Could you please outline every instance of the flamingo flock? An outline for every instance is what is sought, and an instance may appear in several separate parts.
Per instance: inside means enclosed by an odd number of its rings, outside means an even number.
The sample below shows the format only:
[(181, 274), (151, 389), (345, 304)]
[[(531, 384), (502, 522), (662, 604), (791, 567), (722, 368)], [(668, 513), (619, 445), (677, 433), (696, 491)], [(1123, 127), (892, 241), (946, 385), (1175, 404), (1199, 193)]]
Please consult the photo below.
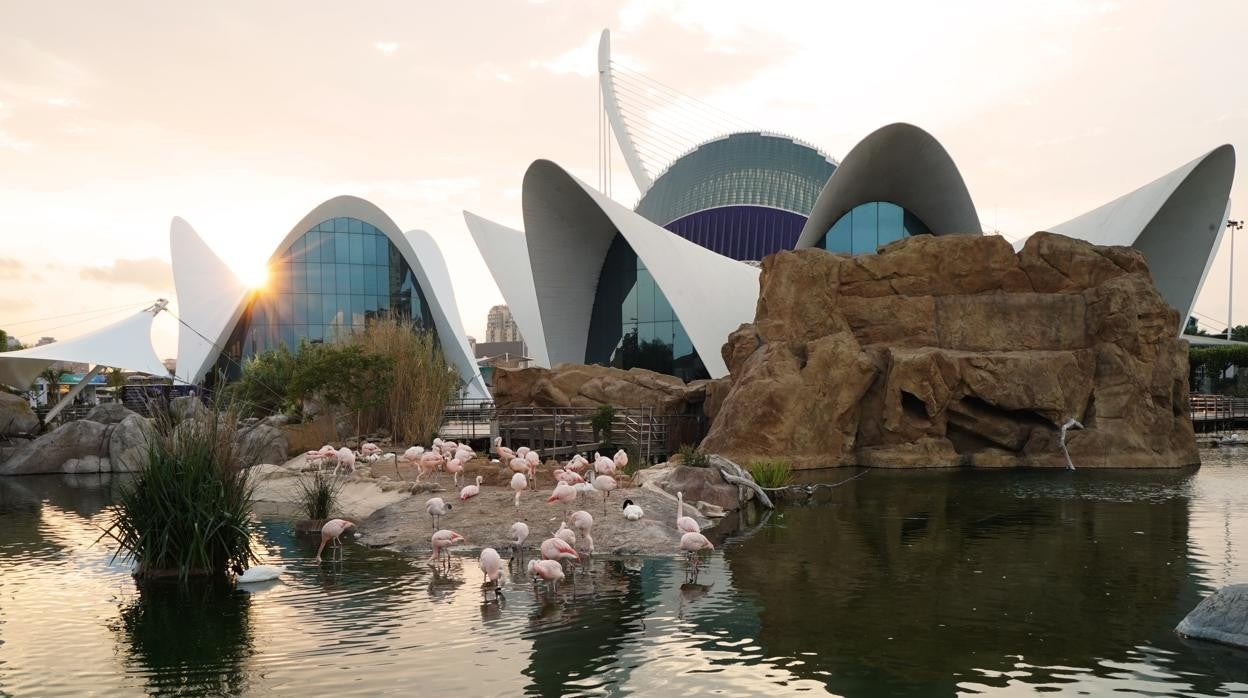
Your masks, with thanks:
[[(586, 510), (572, 511), (579, 497), (602, 493), (603, 516), (607, 516), (610, 493), (619, 487), (616, 474), (628, 465), (628, 455), (622, 448), (611, 457), (595, 452), (591, 460), (578, 453), (552, 473), (554, 483), (545, 503), (561, 506), (563, 515), (558, 529), (538, 544), (539, 557), (521, 568), (535, 583), (546, 583), (557, 591), (558, 583), (566, 578), (565, 565), (574, 565), (594, 553), (593, 527), (595, 518)], [(327, 445), (306, 453), (308, 462), (322, 469), (333, 465), (335, 477), (342, 468), (354, 473), (358, 462), (371, 463), (390, 457), (417, 469), (417, 483), (428, 476), (436, 480), (440, 471), (450, 473), (454, 487), (465, 477), (465, 465), (478, 455), (468, 445), (435, 438), (429, 448), (416, 444), (399, 453), (386, 453), (374, 443), (364, 442), (358, 451)], [(513, 505), (518, 513), (524, 493), (536, 487), (538, 467), (542, 462), (539, 452), (523, 446), (514, 450), (503, 445), (501, 438), (492, 440), (493, 462), (511, 474), (509, 485), (514, 494)], [(450, 564), (450, 547), (468, 543), (465, 537), (454, 530), (438, 528), (442, 518), (451, 514), (453, 505), (437, 495), (424, 503), (432, 525), (430, 564)], [(714, 545), (703, 535), (695, 517), (685, 515), (683, 492), (677, 492), (676, 531), (681, 536), (677, 549), (689, 557), (695, 574), (699, 564), (699, 553), (714, 550)], [(494, 547), (485, 547), (477, 560), (486, 585), (498, 589), (502, 582), (504, 559)], [(354, 522), (335, 518), (324, 525), (316, 557), (318, 562), (325, 547), (331, 544), (336, 552), (341, 548), (341, 536), (355, 528)], [(532, 531), (525, 521), (515, 521), (507, 532), (513, 560), (524, 563), (525, 543)], [(464, 484), (457, 492), (461, 505), (481, 495), (484, 478), (478, 474), (472, 483)], [(620, 509), (622, 518), (630, 523), (640, 521), (646, 516), (639, 505), (627, 498)]]

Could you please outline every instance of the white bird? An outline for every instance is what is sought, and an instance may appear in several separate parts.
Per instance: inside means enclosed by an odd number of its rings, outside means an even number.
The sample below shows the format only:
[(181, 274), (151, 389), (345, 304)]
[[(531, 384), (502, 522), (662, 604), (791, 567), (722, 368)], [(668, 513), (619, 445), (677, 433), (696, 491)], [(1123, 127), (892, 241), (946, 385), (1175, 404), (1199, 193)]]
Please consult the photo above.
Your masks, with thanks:
[(487, 547), (481, 553), (479, 557), (479, 566), (485, 577), (485, 581), (494, 583), (496, 586), (500, 583), (502, 566), (501, 557), (497, 551), (491, 547)]
[(630, 521), (638, 521), (645, 515), (641, 507), (633, 503), (631, 499), (626, 499), (623, 504), (623, 514), (626, 519)]
[(264, 582), (276, 579), (287, 571), (287, 567), (283, 566), (267, 565), (256, 565), (251, 567), (244, 571), (240, 565), (235, 564), (231, 567), (235, 574), (235, 582), (244, 584)]
[(683, 515), (683, 491), (678, 491), (677, 495), (678, 503), (678, 509), (676, 523), (676, 527), (683, 533), (691, 532), (696, 533), (700, 533), (700, 526), (694, 518)]
[(566, 522), (561, 522), (560, 528), (553, 535), (574, 547), (576, 544), (576, 535), (573, 529), (569, 528)]
[(511, 488), (515, 491), (514, 506), (518, 508), (520, 501), (521, 494), (528, 486), (527, 479), (523, 473), (514, 473), (510, 484)]
[(433, 529), (437, 529), (438, 520), (452, 509), (452, 505), (447, 503), (440, 497), (433, 497), (426, 501), (426, 512), (430, 515)]
[(484, 478), (479, 475), (476, 478), (476, 483), (464, 486), (461, 490), (459, 496), (462, 502), (464, 501), (478, 495), (480, 492), (480, 486)]

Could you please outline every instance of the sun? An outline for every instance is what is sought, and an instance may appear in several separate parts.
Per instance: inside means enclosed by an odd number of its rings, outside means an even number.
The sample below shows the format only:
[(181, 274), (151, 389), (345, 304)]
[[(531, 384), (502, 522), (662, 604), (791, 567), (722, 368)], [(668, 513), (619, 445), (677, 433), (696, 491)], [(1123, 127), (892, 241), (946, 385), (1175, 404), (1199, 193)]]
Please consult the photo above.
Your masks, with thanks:
[(249, 262), (242, 260), (236, 260), (233, 266), (238, 279), (250, 289), (263, 289), (267, 284), (269, 275), (269, 271), (265, 262), (261, 260), (254, 262)]

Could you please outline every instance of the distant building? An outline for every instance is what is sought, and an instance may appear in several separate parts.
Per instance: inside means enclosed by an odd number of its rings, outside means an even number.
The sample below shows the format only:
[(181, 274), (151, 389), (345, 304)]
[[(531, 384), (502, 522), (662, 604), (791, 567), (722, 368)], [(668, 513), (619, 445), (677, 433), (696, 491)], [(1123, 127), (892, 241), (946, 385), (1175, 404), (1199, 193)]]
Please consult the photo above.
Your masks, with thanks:
[(40, 338), (37, 342), (35, 346), (42, 346), (56, 342), (55, 337), (45, 336)]
[(6, 348), (9, 350), (14, 350), (22, 348), (20, 340), (16, 337), (12, 335), (7, 335), (5, 338)]
[(519, 342), (523, 341), (518, 327), (507, 305), (496, 305), (490, 309), (487, 317), (486, 338), (485, 343), (512, 342)]

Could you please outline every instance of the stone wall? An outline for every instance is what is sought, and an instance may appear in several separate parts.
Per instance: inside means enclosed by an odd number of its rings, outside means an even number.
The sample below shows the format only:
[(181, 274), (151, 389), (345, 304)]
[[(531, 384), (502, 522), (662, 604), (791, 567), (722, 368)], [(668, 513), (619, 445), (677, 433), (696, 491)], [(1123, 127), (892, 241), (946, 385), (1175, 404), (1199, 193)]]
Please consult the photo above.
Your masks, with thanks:
[(501, 407), (596, 407), (602, 405), (621, 407), (654, 407), (658, 414), (686, 414), (691, 405), (697, 405), (707, 399), (708, 388), (714, 381), (699, 380), (687, 384), (676, 377), (638, 368), (626, 370), (595, 365), (573, 364), (559, 364), (553, 368), (495, 369), (493, 393), (496, 404)]
[(1057, 427), (1074, 417), (1086, 428), (1068, 433), (1067, 443), (1075, 466), (1172, 467), (1200, 462), (1188, 412), (1187, 342), (1177, 338), (1179, 318), (1156, 291), (1142, 255), (1131, 248), (1097, 246), (1053, 234), (1038, 233), (1018, 253), (1000, 236), (916, 236), (887, 245), (877, 255), (843, 256), (816, 249), (777, 253), (764, 260), (755, 322), (735, 330), (722, 349), (732, 380), (703, 448), (741, 462), (782, 456), (803, 468), (857, 464), (879, 466), (1065, 467)]

